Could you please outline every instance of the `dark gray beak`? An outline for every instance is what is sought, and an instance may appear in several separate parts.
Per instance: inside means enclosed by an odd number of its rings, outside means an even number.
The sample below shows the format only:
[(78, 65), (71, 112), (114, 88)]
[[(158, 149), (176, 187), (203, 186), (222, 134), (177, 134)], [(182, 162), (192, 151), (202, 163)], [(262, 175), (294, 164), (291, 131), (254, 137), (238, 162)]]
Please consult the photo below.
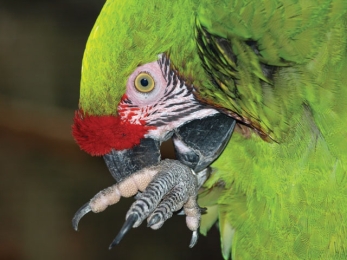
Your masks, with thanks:
[(145, 138), (141, 140), (140, 144), (131, 149), (127, 150), (123, 150), (119, 151), (113, 150), (109, 153), (103, 156), (106, 164), (109, 170), (118, 183), (128, 176), (135, 172), (144, 168), (150, 166), (157, 164), (160, 160), (160, 142), (156, 140), (149, 138)]

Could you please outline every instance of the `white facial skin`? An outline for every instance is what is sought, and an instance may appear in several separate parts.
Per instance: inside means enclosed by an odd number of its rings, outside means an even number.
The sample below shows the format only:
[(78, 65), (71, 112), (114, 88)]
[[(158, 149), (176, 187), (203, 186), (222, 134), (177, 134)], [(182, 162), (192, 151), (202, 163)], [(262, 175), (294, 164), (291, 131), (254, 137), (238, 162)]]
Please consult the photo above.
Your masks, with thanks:
[[(131, 104), (125, 100), (121, 101), (118, 107), (118, 112), (121, 118), (135, 124), (143, 124), (155, 126), (155, 129), (149, 131), (146, 136), (157, 140), (164, 141), (170, 137), (168, 134), (181, 125), (195, 119), (203, 118), (218, 113), (217, 110), (201, 105), (194, 97), (192, 92), (188, 89), (183, 80), (179, 79), (174, 72), (170, 74), (167, 66), (162, 65), (157, 61), (138, 66), (129, 77), (126, 87), (126, 95)], [(154, 81), (155, 87), (150, 91), (145, 93), (138, 90), (135, 86), (135, 81), (138, 75), (144, 72), (150, 74)], [(162, 74), (165, 69), (167, 70), (167, 77)], [(161, 60), (161, 56), (159, 56), (159, 61)]]
[[(162, 74), (162, 72), (157, 61), (156, 61), (138, 67), (130, 76), (127, 82), (126, 89), (126, 94), (133, 103), (140, 107), (150, 106), (155, 104), (164, 94), (165, 88), (167, 84)], [(154, 80), (155, 86), (153, 90), (147, 93), (143, 93), (137, 90), (135, 86), (134, 82), (136, 78), (141, 72), (146, 72), (150, 74)]]

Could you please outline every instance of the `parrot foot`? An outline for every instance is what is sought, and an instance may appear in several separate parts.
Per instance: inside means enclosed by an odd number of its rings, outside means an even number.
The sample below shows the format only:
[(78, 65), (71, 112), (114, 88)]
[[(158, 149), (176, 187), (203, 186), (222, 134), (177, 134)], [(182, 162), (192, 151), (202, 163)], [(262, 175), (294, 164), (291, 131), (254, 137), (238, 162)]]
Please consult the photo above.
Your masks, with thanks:
[(126, 215), (126, 221), (121, 230), (111, 245), (110, 248), (114, 245), (118, 244), (125, 234), (130, 230), (130, 226), (137, 227), (147, 218), (148, 226), (154, 229), (159, 229), (164, 223), (168, 219), (173, 215), (173, 212), (177, 211), (183, 207), (184, 212), (186, 216), (186, 223), (188, 228), (194, 233), (191, 240), (190, 247), (194, 246), (197, 241), (201, 215), (201, 210), (197, 203), (197, 194), (199, 186), (198, 177), (189, 167), (184, 165), (178, 161), (166, 159), (160, 162), (156, 167), (157, 173), (152, 181), (142, 193), (136, 197), (136, 201), (132, 205)]
[(98, 193), (87, 203), (80, 208), (75, 214), (72, 221), (73, 228), (77, 231), (79, 222), (81, 218), (91, 211), (95, 213), (101, 212), (105, 210), (108, 206), (115, 204), (119, 201), (121, 197), (130, 197), (135, 195), (136, 193), (138, 197), (141, 197), (141, 191), (144, 191), (148, 184), (153, 180), (154, 176), (158, 173), (157, 166), (150, 166), (152, 167), (145, 168), (131, 175), (125, 179), (121, 182), (113, 185), (103, 190)]

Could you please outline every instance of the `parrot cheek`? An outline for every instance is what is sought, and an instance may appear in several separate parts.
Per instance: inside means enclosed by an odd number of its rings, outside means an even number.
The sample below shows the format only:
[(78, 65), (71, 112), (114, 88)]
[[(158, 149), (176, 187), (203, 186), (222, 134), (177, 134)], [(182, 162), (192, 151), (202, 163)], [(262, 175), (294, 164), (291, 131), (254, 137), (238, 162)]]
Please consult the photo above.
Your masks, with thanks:
[(194, 170), (196, 172), (200, 172), (208, 166), (221, 154), (229, 140), (233, 132), (236, 122), (233, 118), (220, 113), (218, 113), (211, 116), (204, 118), (191, 121), (176, 129), (173, 136), (173, 141), (177, 159)]
[(105, 162), (110, 172), (115, 179), (119, 183), (131, 174), (144, 168), (150, 166), (157, 164), (160, 160), (160, 142), (156, 140), (149, 138), (143, 138), (140, 142), (140, 144), (130, 149), (118, 150), (113, 149), (107, 154), (103, 156)]

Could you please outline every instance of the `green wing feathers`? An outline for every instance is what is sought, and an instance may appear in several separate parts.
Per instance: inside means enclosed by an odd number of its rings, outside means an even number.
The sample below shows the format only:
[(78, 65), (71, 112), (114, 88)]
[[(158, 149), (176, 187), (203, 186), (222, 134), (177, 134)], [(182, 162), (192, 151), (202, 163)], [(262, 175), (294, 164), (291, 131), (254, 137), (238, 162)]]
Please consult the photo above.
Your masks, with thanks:
[[(205, 189), (211, 189), (222, 180), (226, 189), (217, 202), (219, 214), (227, 218), (234, 231), (231, 246), (231, 256), (235, 259), (347, 259), (347, 253), (347, 61), (347, 1), (294, 1), (221, 1), (209, 8), (201, 9), (199, 15), (200, 36), (199, 45), (211, 46), (218, 58), (204, 60), (205, 67), (220, 85), (218, 89), (211, 84), (200, 92), (200, 98), (233, 111), (247, 124), (268, 134), (275, 142), (265, 142), (254, 132), (246, 136), (236, 132), (223, 153), (212, 166), (218, 170), (205, 185)], [(212, 54), (200, 47), (201, 52), (208, 57)], [(228, 65), (221, 70), (217, 66), (224, 63)]]
[[(200, 98), (237, 113), (245, 122), (266, 133), (274, 140), (279, 141), (287, 136), (289, 130), (288, 121), (299, 120), (291, 117), (297, 117), (300, 104), (310, 101), (315, 92), (321, 91), (315, 86), (325, 84), (316, 77), (323, 69), (327, 69), (344, 57), (346, 39), (345, 26), (347, 1), (264, 1), (219, 1), (205, 7), (201, 6), (198, 15), (198, 24), (197, 28), (202, 27), (199, 37), (210, 43), (205, 44), (198, 38), (201, 53), (205, 56), (204, 63), (221, 87), (217, 87), (213, 84), (205, 85), (199, 89)], [(210, 45), (217, 45), (213, 55), (218, 53), (214, 59), (206, 58)], [(216, 65), (216, 59), (221, 66), (231, 60), (234, 64), (227, 63), (223, 72), (220, 68), (210, 68)], [(340, 72), (334, 68), (336, 74)], [(221, 42), (221, 38), (227, 40)]]

